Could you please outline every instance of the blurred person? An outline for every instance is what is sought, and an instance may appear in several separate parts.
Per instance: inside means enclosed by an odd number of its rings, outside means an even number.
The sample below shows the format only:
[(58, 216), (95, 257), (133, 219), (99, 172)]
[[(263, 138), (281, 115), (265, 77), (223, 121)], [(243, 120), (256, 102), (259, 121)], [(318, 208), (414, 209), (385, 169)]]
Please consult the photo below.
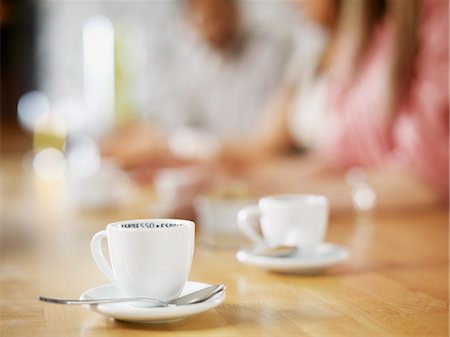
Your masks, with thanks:
[(285, 75), (281, 89), (272, 101), (265, 118), (247, 138), (239, 138), (223, 144), (220, 156), (225, 163), (243, 163), (261, 160), (275, 155), (293, 152), (302, 152), (313, 149), (315, 144), (321, 137), (322, 124), (325, 123), (326, 101), (328, 82), (327, 78), (326, 65), (331, 56), (331, 48), (338, 12), (338, 2), (334, 0), (319, 0), (315, 1), (298, 1), (299, 16), (303, 17), (304, 22), (295, 33), (295, 48)]
[(249, 131), (260, 119), (268, 102), (279, 87), (287, 61), (291, 51), (291, 42), (286, 37), (272, 33), (264, 32), (254, 24), (249, 23), (242, 10), (239, 1), (233, 0), (189, 0), (186, 4), (188, 21), (186, 26), (182, 26), (184, 33), (178, 53), (180, 61), (176, 63), (174, 80), (179, 86), (181, 109), (184, 119), (181, 124), (188, 125), (206, 130), (221, 139), (233, 138)]
[[(449, 133), (448, 68), (448, 2), (427, 0), (395, 1), (318, 0), (314, 1), (299, 1), (299, 5), (318, 26), (324, 28), (328, 35), (321, 47), (317, 48), (316, 63), (309, 71), (291, 72), (293, 80), (288, 80), (265, 123), (255, 128), (255, 133), (229, 141), (222, 142), (214, 168), (209, 168), (209, 172), (223, 172), (223, 167), (231, 167), (232, 178), (244, 181), (259, 194), (288, 193), (292, 192), (319, 193), (329, 196), (331, 207), (337, 210), (351, 210), (355, 201), (351, 193), (358, 184), (369, 186), (376, 194), (378, 208), (384, 209), (399, 209), (423, 207), (444, 204), (448, 199), (448, 137)], [(218, 179), (227, 179), (225, 173)]]
[(114, 157), (124, 168), (132, 170), (140, 180), (148, 180), (159, 168), (188, 165), (197, 157), (203, 158), (214, 154), (219, 142), (241, 136), (253, 128), (259, 121), (267, 104), (279, 86), (291, 46), (287, 39), (261, 33), (254, 27), (247, 25), (239, 7), (238, 0), (186, 0), (184, 8), (186, 22), (174, 28), (172, 34), (176, 35), (177, 46), (173, 56), (168, 62), (173, 63), (166, 75), (170, 77), (174, 89), (170, 98), (171, 104), (175, 106), (175, 113), (161, 116), (162, 124), (139, 122), (120, 129), (103, 143), (103, 155)]
[[(349, 210), (355, 205), (350, 192), (361, 181), (376, 193), (378, 207), (382, 209), (398, 209), (422, 207), (444, 204), (448, 201), (449, 183), (448, 171), (449, 155), (448, 18), (449, 10), (447, 1), (417, 0), (402, 1), (390, 0), (359, 1), (349, 0), (333, 1), (299, 1), (313, 21), (324, 22), (332, 33), (316, 70), (319, 97), (309, 96), (316, 104), (302, 102), (294, 103), (298, 99), (309, 100), (303, 95), (299, 95), (289, 86), (281, 93), (278, 107), (270, 120), (254, 135), (222, 145), (222, 163), (233, 163), (239, 167), (239, 177), (261, 194), (298, 192), (319, 193), (329, 197), (331, 207), (337, 210)], [(283, 155), (293, 144), (309, 150), (306, 154), (289, 156)]]

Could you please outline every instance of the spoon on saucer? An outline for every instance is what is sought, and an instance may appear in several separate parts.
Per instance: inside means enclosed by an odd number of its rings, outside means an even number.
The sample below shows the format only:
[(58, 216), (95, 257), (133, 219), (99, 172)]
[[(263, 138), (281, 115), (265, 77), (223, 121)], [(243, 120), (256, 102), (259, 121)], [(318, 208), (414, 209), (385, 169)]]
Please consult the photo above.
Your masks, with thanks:
[(296, 246), (286, 245), (261, 245), (263, 246), (258, 246), (252, 249), (251, 252), (256, 255), (258, 255), (270, 257), (284, 257), (292, 255), (298, 251), (298, 249)]
[(157, 307), (168, 307), (182, 305), (187, 305), (206, 301), (216, 294), (224, 290), (226, 287), (222, 284), (207, 287), (167, 302), (161, 301), (157, 299), (153, 298), (140, 297), (134, 298), (114, 298), (92, 299), (85, 299), (81, 300), (73, 299), (64, 299), (41, 296), (38, 297), (39, 300), (46, 302), (61, 304), (69, 304), (73, 305), (92, 304), (118, 303), (125, 302), (140, 302), (150, 304), (152, 304)]

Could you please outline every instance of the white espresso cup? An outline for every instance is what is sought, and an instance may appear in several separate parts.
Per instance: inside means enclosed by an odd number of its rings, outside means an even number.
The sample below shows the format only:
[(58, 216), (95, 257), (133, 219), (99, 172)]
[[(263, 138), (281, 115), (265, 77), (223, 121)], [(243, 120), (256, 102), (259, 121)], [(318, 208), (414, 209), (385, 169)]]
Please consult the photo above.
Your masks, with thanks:
[(307, 254), (312, 253), (317, 246), (322, 242), (325, 236), (328, 222), (329, 204), (327, 198), (320, 195), (298, 194), (290, 194), (286, 195), (276, 195), (264, 197), (259, 200), (258, 205), (249, 206), (241, 210), (238, 214), (238, 224), (241, 231), (251, 240), (258, 244), (271, 245), (289, 245), (298, 247), (301, 254)]
[[(140, 219), (115, 222), (108, 225), (106, 229), (95, 234), (91, 242), (91, 251), (96, 264), (106, 277), (127, 297), (150, 297), (165, 301), (169, 301), (179, 296), (187, 282), (191, 267), (194, 249), (194, 236), (195, 226), (192, 221), (175, 219)], [(111, 265), (106, 261), (102, 248), (102, 240), (107, 238)]]

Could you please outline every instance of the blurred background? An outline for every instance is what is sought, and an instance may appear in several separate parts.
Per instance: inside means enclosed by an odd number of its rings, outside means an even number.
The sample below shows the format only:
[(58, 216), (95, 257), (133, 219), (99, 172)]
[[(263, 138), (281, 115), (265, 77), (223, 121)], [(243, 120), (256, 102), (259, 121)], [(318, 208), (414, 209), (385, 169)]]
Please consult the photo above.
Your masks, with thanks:
[[(51, 200), (49, 190), (60, 204), (71, 209), (125, 209), (136, 217), (177, 215), (191, 217), (178, 211), (197, 205), (199, 210), (214, 207), (193, 199), (205, 193), (212, 197), (240, 200), (223, 212), (231, 214), (263, 194), (294, 192), (325, 194), (336, 209), (369, 213), (378, 205), (392, 209), (436, 204), (448, 199), (448, 127), (435, 121), (448, 121), (448, 72), (448, 16), (440, 8), (446, 8), (446, 1), (291, 1), (213, 0), (135, 1), (62, 1), (2, 0), (1, 5), (1, 145), (2, 169), (7, 169), (39, 198)], [(270, 110), (279, 111), (271, 121), (272, 130), (261, 137)], [(10, 204), (6, 175), (2, 175), (4, 205)], [(300, 154), (303, 164), (299, 165), (295, 158), (288, 166), (283, 160), (293, 154)], [(278, 109), (270, 108), (281, 91), (283, 100)], [(401, 32), (398, 43), (393, 43), (393, 25)], [(208, 180), (213, 173), (220, 177), (212, 183)], [(219, 156), (223, 157), (219, 165), (211, 164)], [(248, 185), (252, 178), (255, 182), (253, 191)], [(379, 184), (377, 194), (371, 182)], [(317, 153), (319, 160), (308, 161)], [(227, 172), (221, 172), (227, 159)], [(260, 168), (266, 163), (267, 172)]]
[[(59, 210), (121, 210), (136, 217), (172, 215), (175, 195), (196, 178), (197, 172), (169, 170), (160, 175), (156, 188), (143, 188), (112, 160), (102, 158), (100, 144), (115, 131), (129, 124), (150, 123), (164, 134), (172, 134), (181, 127), (188, 126), (208, 131), (204, 138), (196, 136), (191, 145), (186, 134), (176, 141), (174, 152), (208, 152), (216, 137), (228, 138), (241, 135), (254, 128), (282, 82), (295, 44), (294, 34), (300, 23), (298, 10), (291, 1), (235, 1), (232, 8), (213, 8), (200, 1), (61, 1), (3, 0), (1, 5), (1, 148), (2, 174), (2, 202), (4, 209), (16, 210), (2, 213), (2, 223), (20, 223), (21, 207), (28, 207), (30, 200), (17, 199), (11, 194), (30, 195), (53, 214)], [(237, 19), (240, 33), (233, 53), (223, 51), (221, 45), (228, 35), (236, 34), (233, 24)], [(220, 210), (229, 218), (235, 218), (236, 211), (251, 201), (245, 200)], [(247, 197), (238, 182), (233, 189)], [(11, 184), (7, 181), (11, 174), (17, 178)], [(211, 205), (200, 202), (203, 210)]]
[[(180, 93), (186, 77), (192, 74), (200, 53), (196, 51), (200, 44), (186, 30), (186, 3), (182, 1), (58, 1), (4, 0), (1, 5), (1, 104), (2, 132), (8, 134), (17, 132), (27, 135), (31, 141), (37, 117), (48, 112), (64, 130), (64, 138), (78, 132), (85, 132), (95, 137), (102, 135), (116, 126), (131, 120), (145, 118), (156, 120), (169, 129), (178, 123), (194, 120), (196, 116), (186, 116), (179, 112), (184, 97)], [(293, 25), (298, 25), (298, 15), (293, 11), (291, 2), (259, 1), (240, 1), (239, 6), (247, 29), (271, 41), (280, 50), (272, 52), (273, 66), (280, 77), (289, 52)], [(260, 85), (263, 89), (259, 93), (268, 95), (277, 85), (276, 77), (258, 78), (267, 82)], [(2, 146), (13, 147), (15, 142), (8, 142)], [(39, 106), (42, 111), (28, 111), (34, 107)]]

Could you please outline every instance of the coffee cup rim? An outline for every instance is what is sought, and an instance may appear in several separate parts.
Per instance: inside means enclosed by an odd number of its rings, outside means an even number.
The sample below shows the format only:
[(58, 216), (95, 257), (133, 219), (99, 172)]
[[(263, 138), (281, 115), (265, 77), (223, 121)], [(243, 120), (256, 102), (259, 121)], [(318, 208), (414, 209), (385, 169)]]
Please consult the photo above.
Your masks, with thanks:
[[(106, 229), (121, 230), (146, 231), (147, 230), (165, 230), (177, 228), (182, 227), (194, 228), (195, 224), (193, 221), (184, 219), (166, 218), (143, 218), (139, 219), (133, 219), (117, 221), (108, 224)], [(147, 226), (137, 226), (141, 224), (143, 225), (145, 224)], [(121, 225), (131, 225), (129, 226), (123, 226)], [(175, 224), (171, 227), (170, 224)], [(133, 227), (132, 225), (137, 225)]]
[(259, 205), (261, 206), (270, 204), (281, 205), (293, 205), (293, 204), (297, 205), (300, 203), (304, 205), (306, 201), (309, 205), (315, 204), (319, 204), (328, 205), (329, 203), (328, 199), (326, 196), (318, 194), (297, 194), (291, 193), (293, 194), (282, 194), (270, 195), (263, 197), (259, 199)]

